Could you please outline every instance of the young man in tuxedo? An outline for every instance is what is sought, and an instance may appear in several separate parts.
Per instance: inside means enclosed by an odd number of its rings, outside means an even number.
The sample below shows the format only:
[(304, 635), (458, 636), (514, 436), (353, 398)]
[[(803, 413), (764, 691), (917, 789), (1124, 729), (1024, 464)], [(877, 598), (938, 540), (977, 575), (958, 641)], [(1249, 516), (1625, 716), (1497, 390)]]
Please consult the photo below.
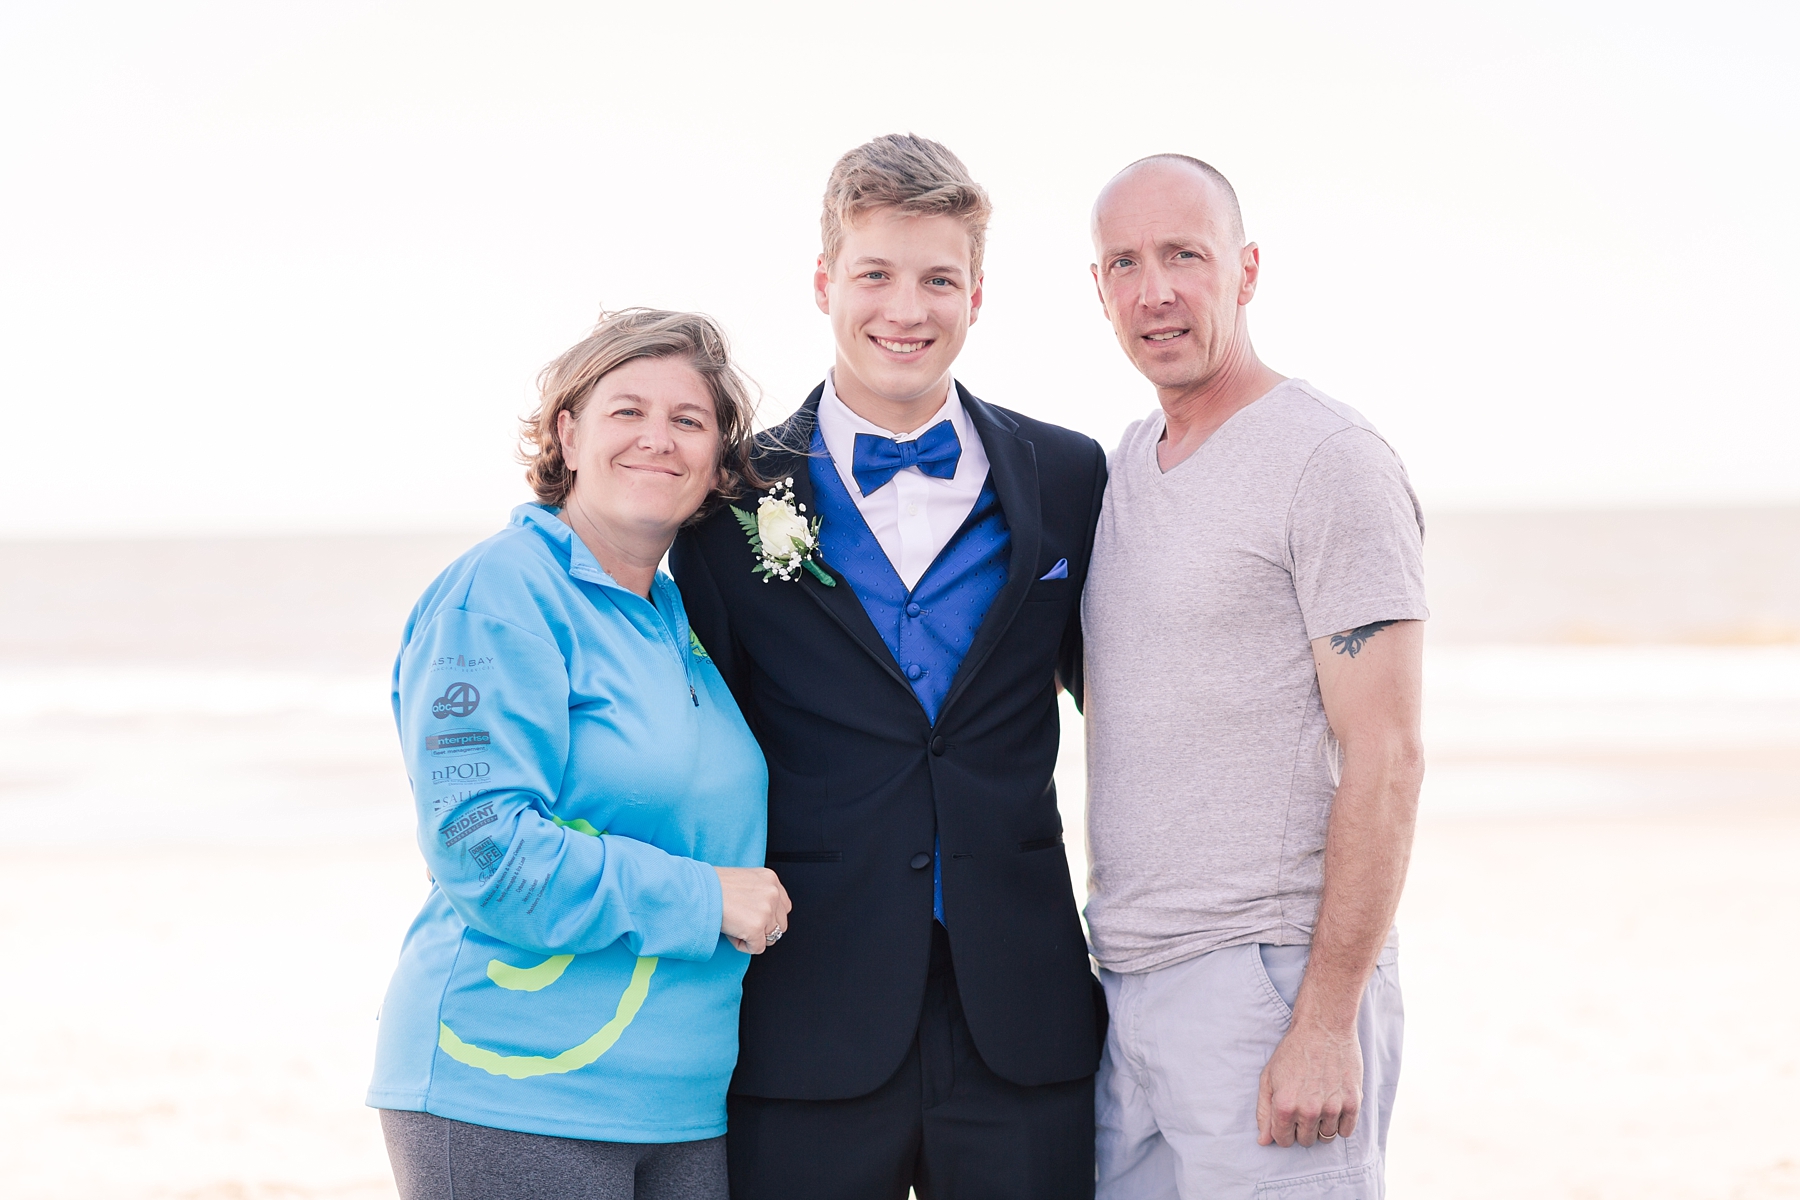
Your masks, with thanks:
[(770, 774), (768, 859), (793, 898), (793, 927), (746, 974), (728, 1140), (732, 1193), (740, 1200), (903, 1200), (909, 1187), (934, 1200), (1093, 1196), (1093, 1087), (1105, 1017), (1072, 894), (1052, 776), (1059, 743), (1058, 684), (1080, 697), (1080, 596), (1105, 487), (1105, 454), (1092, 439), (983, 402), (952, 378), (952, 366), (980, 310), (987, 198), (957, 158), (937, 142), (896, 134), (853, 149), (836, 164), (826, 192), (814, 291), (837, 342), (834, 369), (758, 453), (763, 478), (792, 481), (794, 505), (822, 518), (817, 574), (764, 581), (746, 531), (724, 510), (682, 533), (672, 559), (693, 628), (726, 677), (766, 754)]

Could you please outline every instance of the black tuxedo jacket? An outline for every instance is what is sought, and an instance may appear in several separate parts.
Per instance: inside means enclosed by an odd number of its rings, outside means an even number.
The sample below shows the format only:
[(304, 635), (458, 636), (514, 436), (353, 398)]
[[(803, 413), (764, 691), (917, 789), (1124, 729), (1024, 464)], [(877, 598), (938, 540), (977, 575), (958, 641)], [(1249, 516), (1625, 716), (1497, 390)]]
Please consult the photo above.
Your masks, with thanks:
[[(962, 1005), (978, 1050), (991, 1070), (1020, 1085), (1081, 1079), (1097, 1070), (1105, 1003), (1090, 968), (1071, 888), (1052, 776), (1060, 739), (1055, 680), (1080, 697), (1080, 599), (1105, 486), (1105, 454), (1091, 438), (982, 403), (964, 389), (960, 395), (990, 460), (993, 483), (1011, 530), (1009, 571), (932, 725), (847, 580), (827, 562), (836, 588), (803, 574), (797, 581), (762, 581), (744, 531), (724, 508), (680, 533), (671, 562), (693, 628), (725, 677), (766, 754), (769, 771), (768, 865), (779, 874), (793, 902), (790, 933), (750, 964), (745, 980), (736, 1093), (821, 1101), (865, 1095), (890, 1078), (910, 1048), (920, 1017), (931, 945), (933, 832), (940, 833), (945, 917)], [(816, 513), (806, 459), (823, 387), (757, 453), (764, 478), (791, 478), (797, 502)], [(1066, 558), (1067, 579), (1041, 579)]]

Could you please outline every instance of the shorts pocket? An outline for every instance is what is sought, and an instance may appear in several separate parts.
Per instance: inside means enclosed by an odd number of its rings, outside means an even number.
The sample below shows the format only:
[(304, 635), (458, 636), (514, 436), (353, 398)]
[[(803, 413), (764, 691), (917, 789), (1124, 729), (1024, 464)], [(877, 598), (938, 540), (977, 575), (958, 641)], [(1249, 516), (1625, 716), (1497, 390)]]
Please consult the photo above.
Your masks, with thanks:
[[(1256, 988), (1278, 1012), (1285, 1026), (1292, 1018), (1292, 1006), (1272, 977), (1265, 954), (1279, 955), (1283, 960), (1279, 967), (1285, 974), (1292, 974), (1296, 965), (1302, 973), (1308, 956), (1306, 947), (1279, 947), (1251, 944), (1248, 948)], [(1291, 990), (1297, 993), (1297, 981)], [(1287, 961), (1297, 957), (1297, 962)], [(1294, 974), (1295, 982), (1300, 977)]]
[(1266, 1181), (1257, 1185), (1254, 1194), (1256, 1200), (1382, 1200), (1384, 1190), (1382, 1174), (1378, 1164), (1368, 1163), (1361, 1166), (1281, 1180)]

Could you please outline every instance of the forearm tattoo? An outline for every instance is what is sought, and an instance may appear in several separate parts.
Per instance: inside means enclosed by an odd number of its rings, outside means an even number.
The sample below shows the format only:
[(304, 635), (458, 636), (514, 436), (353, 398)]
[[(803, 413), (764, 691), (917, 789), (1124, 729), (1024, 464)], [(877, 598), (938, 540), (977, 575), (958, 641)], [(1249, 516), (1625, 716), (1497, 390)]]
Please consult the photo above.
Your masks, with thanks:
[(1332, 635), (1330, 641), (1332, 649), (1339, 654), (1347, 654), (1353, 659), (1368, 640), (1384, 629), (1399, 622), (1395, 620), (1385, 620), (1364, 625), (1340, 634)]

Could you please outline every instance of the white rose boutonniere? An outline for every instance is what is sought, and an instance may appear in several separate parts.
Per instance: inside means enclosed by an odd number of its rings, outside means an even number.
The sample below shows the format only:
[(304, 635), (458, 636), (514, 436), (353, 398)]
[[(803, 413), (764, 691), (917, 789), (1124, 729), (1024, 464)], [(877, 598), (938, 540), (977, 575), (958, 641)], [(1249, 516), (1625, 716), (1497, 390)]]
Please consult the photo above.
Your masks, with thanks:
[(759, 557), (759, 564), (752, 570), (761, 572), (765, 583), (774, 578), (793, 582), (803, 569), (827, 586), (836, 586), (836, 580), (817, 563), (820, 518), (814, 515), (809, 522), (803, 507), (795, 504), (791, 477), (785, 479), (761, 499), (754, 515), (734, 505), (731, 510), (747, 534), (752, 549)]

